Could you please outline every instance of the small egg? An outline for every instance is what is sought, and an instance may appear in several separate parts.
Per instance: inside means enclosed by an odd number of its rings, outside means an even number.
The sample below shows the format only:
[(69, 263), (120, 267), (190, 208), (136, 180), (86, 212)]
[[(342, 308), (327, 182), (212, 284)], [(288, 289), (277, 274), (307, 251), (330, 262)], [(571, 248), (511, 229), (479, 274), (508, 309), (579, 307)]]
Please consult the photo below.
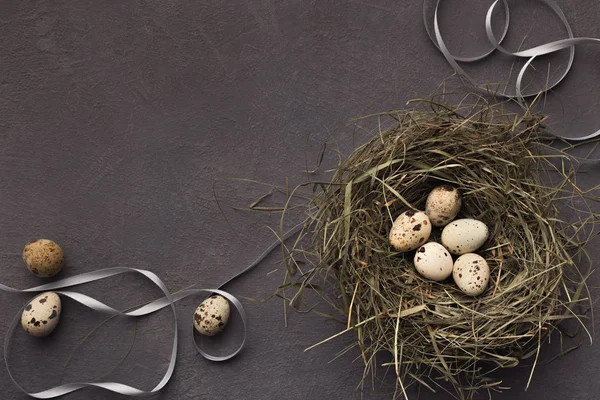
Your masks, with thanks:
[(473, 219), (460, 219), (454, 221), (445, 227), (442, 232), (441, 239), (442, 244), (453, 254), (459, 255), (473, 252), (480, 248), (486, 241), (489, 235), (489, 229), (483, 222)]
[(446, 225), (455, 219), (460, 210), (462, 203), (462, 198), (458, 189), (450, 186), (440, 186), (433, 189), (429, 195), (426, 202), (426, 208), (425, 212), (428, 216), (435, 227), (441, 227)]
[(424, 212), (418, 211), (408, 210), (396, 218), (391, 229), (389, 236), (390, 243), (398, 252), (406, 252), (417, 249), (421, 245), (428, 240), (432, 228), (428, 217)]
[(64, 255), (60, 246), (51, 240), (45, 239), (41, 239), (28, 243), (24, 248), (22, 255), (23, 260), (29, 270), (38, 277), (51, 277), (57, 274), (62, 268), (64, 264)]
[(217, 295), (212, 295), (212, 296), (203, 301), (196, 309), (193, 320), (195, 329), (201, 334), (207, 336), (213, 336), (223, 331), (228, 321), (230, 313), (230, 309), (229, 302), (223, 296)]
[(32, 336), (39, 337), (43, 337), (49, 335), (57, 326), (61, 312), (61, 301), (59, 296), (54, 292), (44, 292), (31, 300), (27, 305), (22, 313), (21, 324), (24, 330)]
[(453, 260), (447, 249), (440, 244), (435, 242), (430, 242), (421, 246), (417, 251), (415, 255), (414, 262), (415, 267), (420, 274), (424, 277), (436, 281), (441, 281), (447, 278), (452, 274), (453, 266)]
[(482, 293), (486, 290), (490, 277), (490, 269), (485, 259), (477, 254), (468, 253), (461, 256), (455, 261), (453, 271), (453, 277), (456, 284), (463, 293), (470, 296), (476, 296)]

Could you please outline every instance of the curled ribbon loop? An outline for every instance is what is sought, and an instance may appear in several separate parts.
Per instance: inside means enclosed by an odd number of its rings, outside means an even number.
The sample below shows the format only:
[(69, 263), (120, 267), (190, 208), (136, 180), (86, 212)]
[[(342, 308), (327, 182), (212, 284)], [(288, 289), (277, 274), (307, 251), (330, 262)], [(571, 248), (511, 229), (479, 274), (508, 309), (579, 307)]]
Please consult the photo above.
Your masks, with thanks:
[[(476, 83), (464, 70), (459, 64), (459, 62), (467, 63), (481, 60), (490, 55), (496, 50), (512, 57), (529, 58), (522, 67), (517, 76), (514, 93), (509, 93), (505, 91), (495, 91), (494, 95), (501, 98), (514, 99), (523, 109), (527, 109), (525, 98), (534, 97), (549, 91), (561, 83), (570, 71), (573, 64), (575, 52), (575, 45), (586, 44), (600, 44), (600, 39), (584, 37), (577, 38), (575, 37), (564, 13), (554, 0), (542, 0), (561, 20), (567, 32), (568, 38), (551, 42), (522, 51), (512, 52), (504, 48), (501, 44), (507, 33), (509, 26), (509, 8), (507, 0), (495, 0), (486, 13), (485, 24), (486, 35), (493, 49), (481, 55), (473, 57), (459, 57), (452, 55), (443, 40), (439, 27), (438, 10), (442, 0), (436, 0), (432, 20), (429, 15), (431, 8), (428, 1), (424, 0), (423, 7), (423, 15), (426, 31), (433, 44), (438, 48), (457, 75), (469, 83), (478, 90), (489, 93), (489, 89), (484, 85)], [(565, 69), (554, 81), (541, 90), (527, 92), (523, 92), (523, 78), (526, 72), (536, 57), (554, 53), (564, 49), (569, 49), (569, 59)], [(492, 19), (497, 6), (501, 1), (504, 8), (506, 19), (502, 34), (499, 39), (494, 35), (492, 27)], [(600, 129), (588, 135), (577, 137), (571, 137), (553, 133), (558, 138), (571, 141), (584, 141), (600, 136)], [(431, 19), (433, 23), (433, 31), (431, 27)]]
[[(28, 392), (16, 381), (11, 372), (8, 362), (10, 337), (19, 324), (22, 313), (26, 305), (23, 306), (15, 316), (8, 330), (4, 343), (4, 360), (9, 377), (20, 390), (32, 398), (47, 399), (58, 397), (88, 387), (97, 387), (116, 393), (129, 396), (141, 396), (150, 395), (159, 391), (168, 383), (173, 373), (177, 359), (178, 331), (178, 326), (175, 303), (180, 300), (193, 295), (202, 294), (211, 295), (216, 293), (228, 299), (237, 310), (240, 315), (243, 325), (244, 333), (242, 341), (236, 350), (224, 356), (214, 356), (207, 353), (194, 341), (197, 351), (205, 358), (212, 361), (223, 361), (233, 358), (242, 350), (245, 344), (248, 321), (244, 308), (238, 299), (220, 288), (257, 266), (267, 255), (283, 241), (300, 231), (305, 222), (302, 222), (287, 232), (278, 240), (272, 243), (259, 257), (240, 272), (215, 289), (187, 289), (172, 295), (164, 283), (155, 273), (148, 270), (124, 267), (118, 267), (103, 269), (66, 278), (50, 283), (26, 289), (16, 289), (0, 283), (0, 290), (15, 293), (25, 293), (51, 291), (70, 298), (93, 310), (111, 315), (117, 315), (129, 317), (139, 317), (153, 313), (166, 307), (170, 307), (173, 313), (174, 320), (173, 331), (173, 344), (169, 364), (166, 371), (161, 380), (153, 389), (146, 391), (124, 384), (116, 382), (94, 382), (72, 383), (57, 386), (40, 392), (32, 393)], [(141, 274), (152, 282), (164, 293), (164, 297), (160, 298), (129, 312), (121, 312), (87, 295), (72, 291), (57, 290), (69, 287), (92, 282), (131, 272)]]
[[(427, 1), (424, 2), (423, 13), (424, 25), (429, 37), (433, 43), (451, 63), (460, 62), (468, 63), (478, 61), (484, 59), (493, 53), (498, 48), (495, 45), (488, 51), (480, 55), (469, 57), (454, 56), (450, 52), (441, 39), (441, 35), (435, 32), (440, 30), (437, 21), (437, 11), (441, 0), (438, 0), (434, 12), (434, 16), (435, 20), (434, 25), (434, 32), (431, 31), (428, 13)], [(506, 19), (501, 37), (498, 41), (498, 44), (502, 42), (507, 34), (510, 23), (509, 10), (506, 0), (502, 0), (504, 4)], [(491, 7), (489, 11), (494, 11)]]
[[(176, 363), (178, 338), (177, 333), (177, 321), (174, 300), (167, 287), (157, 275), (150, 271), (139, 269), (123, 267), (117, 267), (100, 270), (71, 277), (47, 284), (23, 290), (16, 289), (0, 284), (0, 290), (11, 292), (32, 292), (53, 290), (91, 282), (117, 275), (130, 272), (135, 272), (143, 275), (155, 284), (165, 294), (164, 298), (130, 312), (123, 313), (99, 301), (80, 293), (68, 291), (55, 291), (57, 293), (70, 298), (93, 310), (113, 315), (120, 315), (132, 317), (146, 315), (166, 306), (170, 306), (173, 312), (174, 320), (174, 328), (173, 345), (169, 365), (161, 381), (150, 391), (141, 390), (128, 385), (115, 382), (93, 382), (64, 384), (40, 392), (32, 393), (27, 392), (14, 378), (8, 365), (9, 345), (9, 340), (18, 324), (25, 305), (22, 307), (13, 320), (5, 338), (4, 347), (4, 360), (10, 378), (17, 387), (29, 396), (40, 399), (48, 399), (60, 396), (88, 387), (99, 387), (120, 394), (132, 396), (149, 395), (162, 389), (171, 377)], [(161, 300), (163, 300), (160, 307), (149, 307)], [(141, 313), (140, 310), (146, 308)]]

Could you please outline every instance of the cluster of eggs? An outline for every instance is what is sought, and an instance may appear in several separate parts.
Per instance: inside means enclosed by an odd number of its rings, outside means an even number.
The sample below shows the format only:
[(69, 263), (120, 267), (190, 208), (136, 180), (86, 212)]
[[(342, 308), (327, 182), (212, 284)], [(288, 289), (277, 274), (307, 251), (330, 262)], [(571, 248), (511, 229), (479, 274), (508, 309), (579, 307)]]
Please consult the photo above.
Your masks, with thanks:
[[(61, 301), (59, 295), (54, 292), (44, 292), (31, 299), (22, 311), (21, 324), (24, 330), (32, 336), (41, 337), (49, 335), (57, 326), (61, 312)], [(36, 276), (45, 278), (54, 277), (64, 266), (64, 253), (59, 245), (49, 239), (40, 239), (29, 243), (23, 249), (22, 258), (27, 268)], [(229, 302), (223, 297), (219, 295), (213, 295), (202, 302), (195, 311), (193, 321), (196, 330), (202, 335), (213, 336), (224, 330), (229, 318), (230, 310)]]
[[(59, 295), (53, 292), (46, 292), (38, 295), (28, 302), (22, 313), (21, 320), (21, 324), (24, 330), (31, 335), (37, 337), (43, 337), (49, 335), (57, 326), (61, 312), (61, 301)], [(47, 239), (40, 239), (26, 244), (21, 255), (27, 268), (35, 275), (39, 277), (46, 278), (53, 277), (63, 268), (64, 262), (64, 254), (62, 249), (59, 245), (52, 241)]]
[[(490, 273), (489, 267), (485, 259), (479, 255), (474, 253), (488, 240), (489, 230), (483, 222), (468, 218), (455, 220), (460, 210), (462, 203), (462, 198), (457, 188), (446, 186), (440, 186), (433, 189), (427, 199), (425, 212), (409, 210), (396, 217), (389, 235), (390, 244), (399, 252), (407, 252), (415, 250), (414, 262), (415, 268), (423, 277), (436, 281), (442, 281), (452, 276), (459, 289), (466, 295), (476, 296), (484, 292), (489, 281)], [(434, 227), (443, 228), (441, 235), (441, 244), (433, 241), (428, 242)], [(452, 255), (460, 256), (454, 261)]]

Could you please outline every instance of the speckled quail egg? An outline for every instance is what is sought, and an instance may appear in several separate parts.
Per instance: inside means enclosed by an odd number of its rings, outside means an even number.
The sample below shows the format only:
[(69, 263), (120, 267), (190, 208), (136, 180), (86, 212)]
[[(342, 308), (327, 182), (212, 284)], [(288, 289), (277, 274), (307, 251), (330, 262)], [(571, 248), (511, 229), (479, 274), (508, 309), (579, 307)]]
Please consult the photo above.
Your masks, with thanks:
[(424, 277), (436, 281), (441, 281), (447, 278), (452, 274), (453, 266), (453, 260), (447, 249), (440, 244), (435, 242), (429, 242), (420, 247), (415, 254), (414, 263), (416, 270)]
[(194, 325), (196, 330), (201, 334), (207, 336), (213, 336), (223, 331), (228, 321), (230, 313), (230, 306), (228, 300), (219, 295), (212, 295), (212, 296), (203, 301), (197, 308), (194, 314)]
[(458, 189), (450, 186), (440, 186), (433, 189), (429, 195), (426, 202), (426, 208), (425, 212), (428, 216), (433, 226), (437, 227), (441, 227), (446, 225), (450, 222), (455, 219), (460, 210), (462, 203), (462, 198)]
[(21, 319), (21, 324), (24, 330), (32, 336), (39, 337), (43, 337), (49, 335), (57, 326), (61, 312), (61, 301), (59, 296), (54, 292), (44, 292), (31, 300), (26, 306), (23, 311)]
[(427, 241), (431, 233), (431, 224), (428, 217), (424, 212), (418, 211), (408, 210), (396, 218), (391, 229), (389, 236), (390, 243), (398, 252), (406, 252), (417, 249), (421, 245)]
[(22, 255), (23, 260), (29, 270), (38, 277), (51, 277), (57, 274), (62, 268), (64, 264), (64, 255), (60, 246), (51, 240), (45, 239), (41, 239), (28, 243), (24, 248)]
[(474, 252), (484, 244), (488, 238), (489, 234), (488, 228), (483, 222), (473, 219), (460, 219), (452, 222), (443, 229), (441, 237), (442, 244), (452, 253), (458, 255)]
[(456, 284), (463, 293), (470, 296), (476, 296), (482, 293), (486, 290), (490, 277), (490, 270), (485, 258), (473, 253), (468, 253), (461, 256), (455, 261), (453, 271), (453, 277)]

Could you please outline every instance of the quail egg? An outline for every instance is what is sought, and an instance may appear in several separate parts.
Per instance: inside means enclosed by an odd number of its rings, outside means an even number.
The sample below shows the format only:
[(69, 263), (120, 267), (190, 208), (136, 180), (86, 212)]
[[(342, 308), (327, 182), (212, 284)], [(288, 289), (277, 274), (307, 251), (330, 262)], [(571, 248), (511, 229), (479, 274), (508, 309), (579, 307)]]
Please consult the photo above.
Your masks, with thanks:
[(28, 269), (37, 276), (42, 277), (51, 277), (57, 274), (62, 268), (64, 264), (64, 255), (60, 246), (51, 240), (45, 239), (40, 239), (29, 243), (24, 248), (22, 255), (23, 260)]
[(474, 252), (484, 244), (488, 238), (489, 234), (489, 229), (483, 222), (473, 219), (460, 219), (452, 222), (443, 229), (441, 237), (442, 244), (452, 253), (458, 255)]
[(390, 243), (398, 252), (407, 252), (416, 249), (428, 240), (432, 229), (430, 221), (428, 217), (425, 213), (420, 211), (408, 210), (397, 217), (393, 224), (389, 236)]
[(228, 321), (230, 314), (230, 306), (228, 300), (219, 295), (212, 295), (212, 296), (203, 301), (197, 308), (194, 314), (193, 320), (195, 328), (200, 334), (207, 336), (213, 336), (223, 331)]
[(59, 296), (54, 292), (45, 292), (31, 299), (22, 312), (21, 323), (24, 330), (32, 336), (41, 337), (49, 335), (57, 326), (61, 312), (61, 301)]
[(453, 266), (453, 260), (447, 249), (440, 244), (435, 242), (430, 242), (421, 246), (417, 251), (414, 258), (414, 264), (417, 271), (424, 277), (436, 281), (441, 281), (447, 278), (452, 274)]
[(460, 210), (462, 203), (462, 198), (458, 189), (450, 186), (440, 186), (433, 189), (430, 193), (427, 199), (425, 212), (428, 216), (435, 227), (441, 227), (446, 225), (450, 222), (455, 219)]
[(485, 258), (473, 253), (468, 253), (461, 256), (455, 261), (453, 271), (453, 277), (456, 284), (463, 293), (470, 296), (478, 296), (486, 290), (490, 277), (490, 270)]

